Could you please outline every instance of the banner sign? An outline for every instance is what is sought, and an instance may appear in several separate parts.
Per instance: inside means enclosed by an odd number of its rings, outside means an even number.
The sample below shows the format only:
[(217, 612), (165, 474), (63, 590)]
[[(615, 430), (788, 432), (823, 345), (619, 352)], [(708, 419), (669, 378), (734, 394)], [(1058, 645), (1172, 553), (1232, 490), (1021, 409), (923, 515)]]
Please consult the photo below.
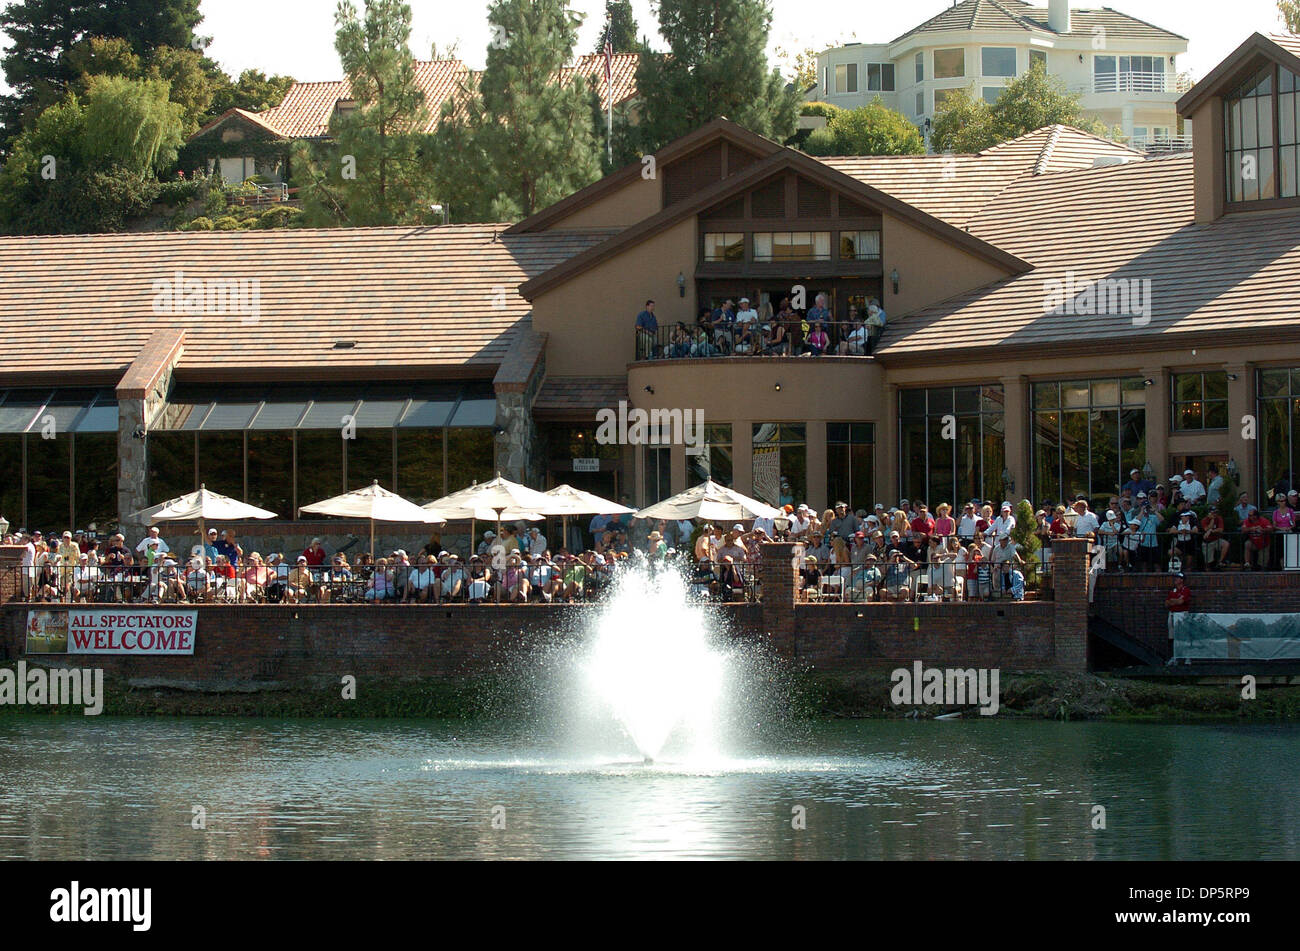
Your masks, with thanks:
[(1185, 612), (1172, 614), (1174, 659), (1285, 660), (1300, 659), (1300, 614), (1242, 614)]
[(600, 462), (599, 458), (573, 458), (573, 472), (600, 472)]
[(29, 610), (26, 637), (26, 653), (31, 654), (106, 654), (131, 656), (148, 655), (192, 655), (194, 650), (197, 610), (136, 609), (123, 606), (116, 609)]

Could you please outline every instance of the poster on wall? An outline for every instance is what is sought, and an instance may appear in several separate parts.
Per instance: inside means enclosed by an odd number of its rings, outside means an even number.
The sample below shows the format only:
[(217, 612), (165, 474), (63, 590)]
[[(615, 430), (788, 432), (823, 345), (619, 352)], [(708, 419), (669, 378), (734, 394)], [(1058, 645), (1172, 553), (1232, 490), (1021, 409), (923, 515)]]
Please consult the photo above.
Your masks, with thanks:
[(777, 506), (780, 495), (780, 450), (778, 446), (760, 447), (756, 445), (752, 451), (753, 494), (755, 498), (770, 505)]
[(1174, 616), (1173, 643), (1175, 661), (1187, 659), (1271, 660), (1300, 659), (1300, 614), (1260, 614), (1196, 613), (1188, 612)]
[(132, 609), (124, 607), (116, 609), (29, 610), (26, 633), (26, 654), (101, 654), (135, 656), (144, 655), (192, 655), (194, 650), (197, 610)]

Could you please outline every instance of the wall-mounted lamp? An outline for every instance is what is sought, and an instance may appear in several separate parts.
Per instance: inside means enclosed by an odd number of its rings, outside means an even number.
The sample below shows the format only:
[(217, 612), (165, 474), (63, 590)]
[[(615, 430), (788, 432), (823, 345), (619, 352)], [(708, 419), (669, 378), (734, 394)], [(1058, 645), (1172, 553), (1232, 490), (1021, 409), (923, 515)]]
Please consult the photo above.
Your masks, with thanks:
[(932, 128), (932, 119), (927, 117), (924, 122), (925, 131), (928, 135)]
[(146, 438), (147, 434), (146, 428), (143, 426), (137, 426), (133, 432), (133, 436), (135, 439), (142, 440)]
[(782, 384), (779, 382), (775, 382), (774, 388), (776, 392), (781, 392), (782, 388)]
[(1004, 490), (1004, 497), (1008, 498), (1015, 493), (1015, 483), (1009, 468), (1004, 468), (1001, 475), (1001, 479)]
[(1169, 62), (1171, 66), (1175, 64), (1175, 56), (1171, 55), (1169, 58)]
[(1145, 387), (1150, 387), (1155, 385), (1155, 380), (1151, 378), (1147, 378), (1143, 380)]
[(1078, 57), (1078, 61), (1081, 63), (1085, 62), (1084, 61), (1084, 57), (1082, 53), (1080, 53)]
[(500, 436), (506, 434), (506, 429), (502, 426), (496, 424), (493, 428), (493, 436)]
[(1228, 373), (1225, 378), (1229, 381), (1235, 381), (1238, 379), (1238, 375), (1234, 373)]
[(647, 385), (643, 388), (645, 392), (651, 395), (654, 395), (655, 391), (652, 385)]
[(686, 279), (684, 273), (679, 272), (677, 279), (677, 284), (679, 291), (679, 296), (683, 298), (685, 297), (686, 289)]
[(1155, 472), (1151, 463), (1148, 459), (1145, 463), (1142, 469), (1143, 478), (1149, 481), (1154, 481)]
[(891, 270), (890, 279), (892, 285), (893, 292), (896, 296), (899, 292), (899, 287), (900, 277), (896, 268)]

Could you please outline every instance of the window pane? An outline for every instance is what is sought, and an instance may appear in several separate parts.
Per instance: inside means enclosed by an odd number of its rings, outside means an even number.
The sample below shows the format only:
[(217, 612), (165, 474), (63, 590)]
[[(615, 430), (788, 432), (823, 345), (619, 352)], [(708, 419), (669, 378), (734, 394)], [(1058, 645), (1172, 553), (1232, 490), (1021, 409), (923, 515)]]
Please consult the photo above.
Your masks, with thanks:
[(1199, 400), (1202, 396), (1202, 374), (1176, 374), (1174, 378), (1174, 392), (1176, 400), (1181, 401)]
[(443, 482), (443, 442), (441, 429), (408, 429), (397, 431), (397, 446), (398, 479), (395, 491), (418, 504), (424, 504), (447, 494), (450, 490), (445, 489)]
[(383, 429), (358, 429), (354, 438), (345, 440), (347, 481), (348, 490), (365, 487), (377, 480), (382, 487), (393, 490), (393, 456), (392, 431)]
[(1228, 403), (1224, 401), (1211, 401), (1206, 403), (1205, 412), (1205, 427), (1211, 429), (1226, 429), (1228, 425)]
[(1261, 396), (1275, 396), (1289, 394), (1289, 371), (1284, 370), (1261, 370), (1259, 374), (1259, 390)]
[(1055, 382), (1049, 383), (1033, 383), (1033, 407), (1042, 409), (1047, 408), (1054, 409), (1060, 406), (1060, 384)]
[(1061, 384), (1062, 406), (1068, 408), (1086, 408), (1089, 404), (1089, 388), (1087, 383), (1079, 383), (1072, 382)]
[(1146, 387), (1144, 378), (1136, 377), (1121, 380), (1123, 406), (1144, 406), (1146, 402)]
[(258, 430), (290, 430), (295, 429), (307, 406), (306, 400), (287, 402), (267, 402), (251, 423), (251, 428)]
[(1089, 417), (1087, 412), (1075, 411), (1061, 412), (1061, 488), (1064, 498), (1072, 498), (1079, 494), (1086, 494), (1089, 490)]
[(1208, 372), (1203, 374), (1204, 382), (1204, 395), (1207, 400), (1214, 400), (1227, 399), (1228, 394), (1226, 370), (1221, 372)]
[(194, 464), (195, 434), (191, 432), (173, 432), (156, 430), (148, 435), (147, 446), (149, 461), (149, 486), (148, 497), (151, 506), (194, 491), (198, 488)]
[(248, 473), (248, 503), (274, 512), (282, 518), (293, 518), (293, 432), (289, 430), (274, 431), (250, 431), (247, 435)]
[(454, 428), (447, 431), (448, 493), (468, 487), (474, 482), (488, 482), (495, 476), (494, 457), (495, 440), (490, 429), (460, 429)]
[(1119, 406), (1120, 402), (1118, 381), (1108, 380), (1091, 382), (1091, 400), (1093, 406)]
[(203, 422), (203, 430), (208, 431), (243, 431), (247, 426), (254, 412), (259, 407), (259, 403), (217, 403)]
[(964, 63), (965, 50), (961, 48), (956, 49), (934, 50), (934, 72), (935, 78), (958, 78), (965, 76)]
[(1016, 60), (1017, 56), (1015, 48), (1006, 48), (986, 47), (981, 50), (982, 72), (984, 76), (1012, 77), (1016, 76)]
[(67, 529), (73, 529), (69, 502), (70, 440), (67, 436), (45, 439), (38, 433), (27, 435), (28, 481), (27, 503), (28, 507), (28, 528), (56, 535)]
[[(344, 418), (353, 415), (357, 404), (356, 399), (347, 401), (318, 401), (313, 403), (301, 425), (302, 429), (334, 430), (337, 438), (341, 441), (341, 431), (344, 424)], [(211, 427), (205, 424), (205, 429)]]
[(1053, 412), (1047, 413), (1040, 412), (1034, 414), (1035, 474), (1035, 500), (1049, 499), (1061, 500), (1059, 472), (1059, 415)]
[(205, 430), (199, 434), (199, 464), (198, 481), (209, 490), (237, 499), (244, 499), (243, 461), (244, 445), (244, 432), (209, 432)]
[(116, 433), (83, 433), (73, 435), (75, 458), (75, 528), (83, 528), (90, 523), (104, 525), (117, 520), (117, 484), (118, 462)]
[(1091, 441), (1090, 471), (1091, 479), (1091, 493), (1094, 498), (1100, 498), (1118, 490), (1120, 482), (1118, 478), (1119, 466), (1119, 413), (1113, 410), (1093, 411), (1090, 425)]
[(900, 427), (900, 458), (902, 462), (901, 495), (910, 499), (924, 494), (926, 473), (926, 425), (924, 420), (904, 422)]
[(18, 434), (2, 434), (0, 438), (0, 471), (8, 474), (6, 478), (0, 480), (0, 514), (11, 522), (11, 531), (31, 526), (26, 525), (23, 514), (22, 485), (23, 462), (22, 455), (22, 436)]
[(344, 491), (342, 473), (342, 443), (341, 432), (337, 429), (300, 430), (296, 433), (297, 445), (297, 504), (300, 508), (340, 494)]

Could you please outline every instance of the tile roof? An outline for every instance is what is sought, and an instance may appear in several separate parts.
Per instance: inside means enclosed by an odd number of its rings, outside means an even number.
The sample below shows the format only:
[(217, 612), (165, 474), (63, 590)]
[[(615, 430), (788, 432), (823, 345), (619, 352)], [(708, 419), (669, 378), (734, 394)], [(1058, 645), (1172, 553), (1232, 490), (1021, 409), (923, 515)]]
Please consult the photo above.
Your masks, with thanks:
[[(1048, 9), (1017, 0), (963, 0), (893, 40), (894, 44), (916, 34), (973, 30), (1002, 32), (1016, 30), (1055, 33), (1048, 25)], [(1102, 27), (1110, 37), (1130, 39), (1186, 39), (1179, 35), (1110, 8), (1095, 9), (1072, 9), (1069, 35), (1092, 36), (1095, 28)]]
[[(345, 79), (334, 81), (293, 83), (278, 106), (258, 114), (262, 122), (278, 130), (287, 138), (311, 138), (326, 135), (337, 100), (351, 97), (350, 82)], [(425, 93), (430, 122), (424, 131), (432, 131), (436, 125), (442, 105), (468, 83), (476, 82), (483, 73), (471, 70), (460, 60), (415, 61), (416, 82)], [(613, 56), (612, 82), (613, 98), (616, 105), (635, 95), (638, 54), (624, 53)], [(576, 74), (589, 78), (595, 77), (603, 108), (608, 107), (610, 92), (604, 81), (604, 55), (582, 56), (575, 65), (560, 70), (561, 78), (567, 82)]]
[(973, 155), (867, 156), (822, 157), (818, 160), (956, 226), (961, 226), (1020, 177), (1091, 167), (1095, 158), (1113, 156), (1139, 159), (1143, 155), (1126, 146), (1068, 126), (1056, 125), (1036, 130)]
[[(609, 230), (502, 236), (503, 225), (457, 225), (433, 228), (304, 229), (0, 238), (0, 377), (68, 371), (94, 374), (101, 381), (116, 382), (157, 328), (183, 326), (186, 336), (178, 373), (201, 371), (209, 378), (245, 377), (260, 371), (276, 378), (324, 373), (416, 376), (437, 371), (490, 377), (507, 352), (514, 328), (531, 310), (517, 292), (518, 285), (608, 237)], [(249, 322), (239, 315), (191, 317), (152, 312), (159, 281), (171, 281), (179, 269), (187, 279), (259, 279), (259, 317)], [(335, 349), (337, 340), (355, 340), (352, 348)]]
[[(1194, 220), (1192, 155), (1184, 154), (1143, 162), (1019, 179), (967, 223), (971, 233), (1032, 262), (1034, 270), (892, 321), (875, 355), (885, 360), (943, 353), (949, 359), (964, 350), (1013, 353), (1028, 347), (1085, 348), (1102, 339), (1115, 346), (1168, 347), (1174, 335), (1214, 333), (1218, 339), (1270, 329), (1292, 332), (1296, 323), (1289, 303), (1300, 280), (1300, 216), (1293, 211), (1233, 214), (1204, 225)], [(1050, 282), (1066, 282), (1072, 272), (1076, 288), (1092, 280), (1150, 281), (1150, 319), (1133, 313), (1069, 314), (1049, 304)]]
[(616, 408), (620, 400), (628, 400), (627, 381), (625, 376), (615, 377), (548, 377), (541, 386), (533, 405), (534, 415), (555, 417), (578, 416), (591, 417), (595, 410), (604, 407)]

